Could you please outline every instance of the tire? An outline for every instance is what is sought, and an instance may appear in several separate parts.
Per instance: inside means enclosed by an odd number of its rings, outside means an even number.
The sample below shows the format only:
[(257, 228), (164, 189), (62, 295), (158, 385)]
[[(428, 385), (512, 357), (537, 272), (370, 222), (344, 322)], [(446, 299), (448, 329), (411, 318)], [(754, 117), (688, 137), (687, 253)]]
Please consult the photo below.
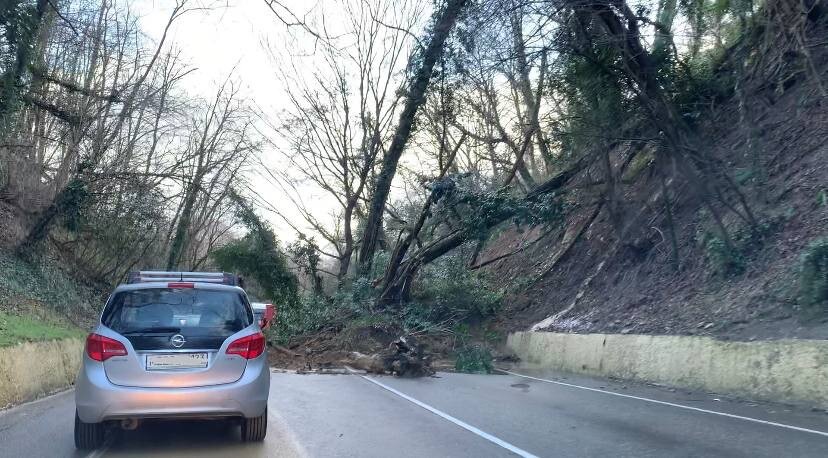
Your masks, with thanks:
[(105, 431), (103, 423), (86, 423), (81, 421), (76, 411), (74, 427), (74, 439), (76, 448), (83, 450), (91, 450), (100, 447), (104, 441)]
[(260, 442), (264, 440), (267, 430), (267, 410), (265, 410), (264, 414), (258, 417), (248, 418), (242, 418), (241, 429), (242, 440), (246, 442)]

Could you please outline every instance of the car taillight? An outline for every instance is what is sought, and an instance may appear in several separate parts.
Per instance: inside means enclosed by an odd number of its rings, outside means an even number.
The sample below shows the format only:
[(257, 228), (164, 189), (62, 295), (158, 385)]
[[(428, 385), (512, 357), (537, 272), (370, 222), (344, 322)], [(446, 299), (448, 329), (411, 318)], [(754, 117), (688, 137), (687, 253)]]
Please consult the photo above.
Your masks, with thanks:
[(195, 287), (194, 283), (188, 282), (171, 282), (167, 284), (168, 288), (193, 288)]
[(94, 360), (103, 362), (112, 357), (119, 356), (125, 356), (127, 353), (125, 346), (119, 341), (93, 333), (89, 335), (86, 341), (86, 352), (89, 357)]
[(264, 352), (265, 344), (265, 336), (261, 333), (257, 333), (233, 341), (227, 348), (226, 353), (232, 355), (239, 355), (246, 359), (253, 359), (258, 357)]

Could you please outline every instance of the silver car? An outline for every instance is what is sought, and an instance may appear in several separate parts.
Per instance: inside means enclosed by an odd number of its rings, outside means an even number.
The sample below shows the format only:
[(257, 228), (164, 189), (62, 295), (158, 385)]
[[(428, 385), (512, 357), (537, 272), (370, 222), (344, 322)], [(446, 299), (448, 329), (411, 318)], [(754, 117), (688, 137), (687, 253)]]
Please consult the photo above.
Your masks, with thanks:
[(126, 430), (135, 429), (142, 419), (227, 418), (240, 422), (242, 438), (247, 441), (261, 441), (265, 437), (267, 425), (267, 406), (270, 380), (265, 338), (254, 318), (250, 303), (236, 276), (220, 273), (164, 272), (132, 272), (129, 283), (118, 286), (108, 300), (96, 329), (88, 336), (81, 369), (77, 378), (75, 391), (76, 411), (74, 437), (77, 448), (88, 449), (99, 447), (109, 426), (119, 425)]

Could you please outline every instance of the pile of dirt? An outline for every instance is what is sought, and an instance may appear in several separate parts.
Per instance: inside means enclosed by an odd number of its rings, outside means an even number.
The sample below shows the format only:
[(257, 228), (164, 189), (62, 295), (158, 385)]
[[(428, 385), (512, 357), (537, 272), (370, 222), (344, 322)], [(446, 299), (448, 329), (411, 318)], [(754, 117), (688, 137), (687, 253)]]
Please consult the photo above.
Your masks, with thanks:
[[(751, 180), (754, 158), (746, 154), (746, 131), (732, 128), (740, 123), (735, 100), (710, 114), (709, 121), (700, 128), (713, 157), (720, 158), (737, 176), (750, 199), (749, 205), (761, 216), (764, 233), (759, 246), (744, 257), (744, 271), (730, 277), (714, 271), (714, 262), (703, 242), (710, 218), (698, 202), (679, 190), (673, 210), (680, 258), (680, 271), (676, 271), (671, 261), (671, 248), (660, 202), (653, 200), (661, 185), (658, 175), (645, 176), (625, 188), (625, 215), (631, 215), (642, 209), (649, 214), (631, 238), (619, 244), (617, 233), (605, 208), (584, 207), (568, 217), (567, 227), (547, 233), (542, 227), (527, 231), (506, 230), (479, 257), (481, 263), (504, 257), (484, 267), (495, 281), (510, 291), (494, 326), (503, 331), (535, 329), (562, 332), (597, 332), (659, 334), (705, 335), (742, 340), (785, 338), (828, 339), (828, 318), (804, 315), (797, 307), (798, 271), (802, 254), (811, 242), (828, 236), (828, 205), (824, 196), (828, 193), (828, 103), (814, 82), (804, 78), (781, 94), (754, 94), (747, 109), (751, 112), (766, 175), (762, 180)], [(588, 171), (580, 178), (584, 184), (598, 179)], [(823, 81), (828, 81), (828, 65), (822, 63)], [(733, 219), (725, 222), (735, 231), (739, 224)], [(521, 252), (522, 247), (541, 238)], [(596, 189), (596, 203), (601, 201)]]
[(380, 352), (368, 355), (353, 351), (349, 355), (350, 362), (349, 367), (377, 374), (388, 374), (403, 377), (420, 377), (433, 375), (435, 371), (432, 367), (432, 355), (426, 351), (424, 346), (420, 345), (417, 339), (412, 336), (400, 336), (387, 348)]

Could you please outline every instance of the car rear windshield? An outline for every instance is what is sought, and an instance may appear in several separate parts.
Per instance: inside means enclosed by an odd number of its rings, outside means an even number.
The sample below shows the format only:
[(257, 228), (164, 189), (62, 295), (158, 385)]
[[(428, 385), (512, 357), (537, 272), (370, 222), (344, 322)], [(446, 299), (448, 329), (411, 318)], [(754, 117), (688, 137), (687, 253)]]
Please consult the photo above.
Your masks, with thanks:
[(249, 307), (243, 295), (234, 291), (229, 291), (187, 288), (153, 288), (118, 292), (114, 295), (105, 310), (102, 319), (103, 324), (119, 333), (160, 331), (209, 330), (225, 333), (234, 333), (250, 325), (253, 318)]

